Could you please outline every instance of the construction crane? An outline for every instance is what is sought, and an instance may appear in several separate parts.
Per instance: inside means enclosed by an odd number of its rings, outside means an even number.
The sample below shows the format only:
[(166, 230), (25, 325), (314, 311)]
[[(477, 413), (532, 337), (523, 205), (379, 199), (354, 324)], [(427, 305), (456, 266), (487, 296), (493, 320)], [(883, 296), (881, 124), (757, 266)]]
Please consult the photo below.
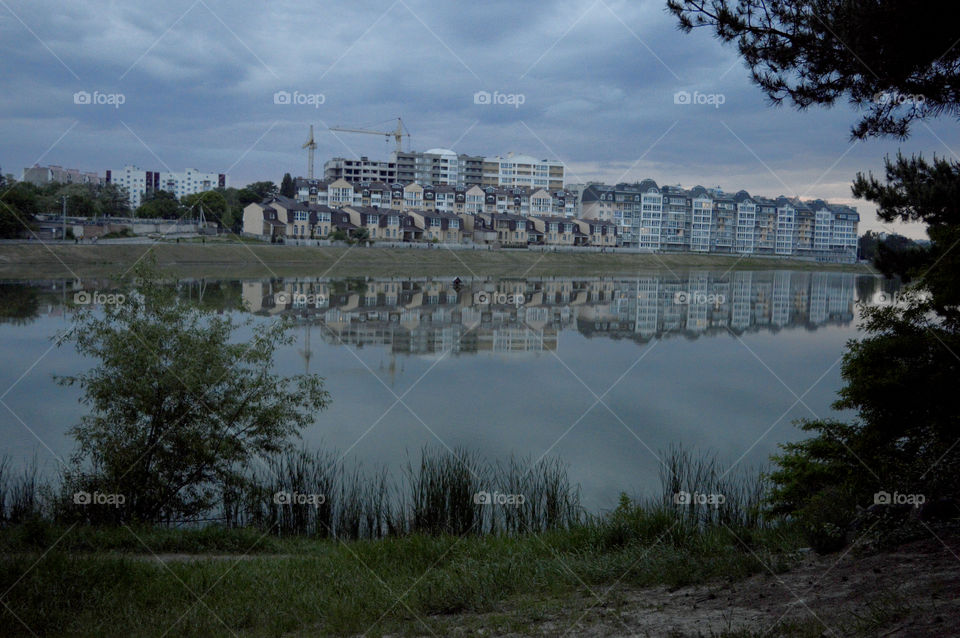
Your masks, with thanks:
[(403, 124), (402, 119), (398, 117), (395, 131), (378, 131), (363, 129), (348, 128), (339, 126), (329, 128), (332, 131), (379, 135), (387, 137), (393, 137), (396, 143), (396, 152), (402, 152), (402, 141), (405, 134), (409, 145), (410, 135)]
[(309, 138), (302, 146), (303, 149), (307, 149), (308, 161), (308, 178), (312, 180), (314, 177), (314, 156), (317, 145), (314, 140), (313, 125), (310, 125), (310, 131)]

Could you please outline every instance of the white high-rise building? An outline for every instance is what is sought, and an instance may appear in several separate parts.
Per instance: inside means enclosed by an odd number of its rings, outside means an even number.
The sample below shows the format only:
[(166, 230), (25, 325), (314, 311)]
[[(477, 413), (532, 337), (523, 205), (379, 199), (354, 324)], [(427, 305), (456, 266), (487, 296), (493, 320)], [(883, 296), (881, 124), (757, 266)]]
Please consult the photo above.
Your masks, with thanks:
[(509, 153), (505, 156), (485, 157), (483, 163), (483, 186), (527, 186), (533, 188), (564, 189), (564, 166), (562, 162), (544, 159), (537, 159), (529, 155)]
[(228, 176), (224, 174), (203, 172), (190, 167), (181, 172), (146, 171), (130, 164), (119, 170), (107, 170), (105, 181), (127, 188), (130, 207), (134, 210), (142, 204), (146, 194), (162, 190), (173, 193), (177, 198), (228, 186)]

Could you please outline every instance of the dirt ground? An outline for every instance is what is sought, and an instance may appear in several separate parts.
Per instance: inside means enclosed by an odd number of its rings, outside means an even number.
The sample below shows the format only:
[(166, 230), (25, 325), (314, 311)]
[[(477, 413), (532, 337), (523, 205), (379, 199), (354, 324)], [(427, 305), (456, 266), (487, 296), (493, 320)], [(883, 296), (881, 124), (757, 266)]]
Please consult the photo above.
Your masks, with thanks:
[[(465, 617), (447, 626), (474, 627), (482, 635), (698, 637), (703, 636), (842, 636), (923, 637), (960, 636), (960, 535), (942, 536), (906, 544), (893, 551), (860, 555), (858, 550), (822, 556), (811, 553), (794, 569), (776, 576), (769, 571), (732, 584), (698, 585), (671, 590), (664, 587), (640, 589), (619, 586), (589, 593), (553, 616), (525, 627), (499, 632), (496, 620), (489, 624), (478, 617)], [(599, 603), (594, 593), (605, 600)]]

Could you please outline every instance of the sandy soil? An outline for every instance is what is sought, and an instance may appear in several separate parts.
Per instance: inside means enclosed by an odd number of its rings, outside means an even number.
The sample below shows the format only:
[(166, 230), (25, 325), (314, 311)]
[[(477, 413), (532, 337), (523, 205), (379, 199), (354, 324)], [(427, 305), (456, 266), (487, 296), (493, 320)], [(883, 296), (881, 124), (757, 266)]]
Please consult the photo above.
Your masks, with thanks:
[(499, 632), (478, 617), (465, 616), (449, 626), (476, 627), (482, 635), (611, 636), (689, 637), (731, 635), (750, 636), (846, 636), (923, 637), (960, 636), (960, 535), (942, 536), (904, 545), (895, 551), (858, 556), (858, 550), (819, 557), (811, 552), (795, 569), (775, 576), (769, 571), (735, 583), (691, 586), (673, 590), (663, 587), (640, 589), (618, 586), (608, 593), (603, 590), (593, 592), (605, 599), (601, 604), (591, 593), (571, 602), (567, 610), (521, 631)]

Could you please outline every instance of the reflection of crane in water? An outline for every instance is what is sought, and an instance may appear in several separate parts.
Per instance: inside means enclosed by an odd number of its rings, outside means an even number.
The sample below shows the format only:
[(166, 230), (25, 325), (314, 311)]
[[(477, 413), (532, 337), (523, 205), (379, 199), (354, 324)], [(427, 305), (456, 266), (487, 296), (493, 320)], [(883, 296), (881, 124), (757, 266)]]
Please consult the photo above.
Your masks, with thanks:
[(311, 337), (311, 324), (309, 320), (304, 323), (305, 332), (304, 333), (303, 348), (299, 351), (304, 360), (305, 369), (305, 374), (309, 374), (309, 364), (312, 356)]
[[(387, 367), (390, 377), (390, 386), (394, 388), (396, 377), (397, 368), (396, 361), (396, 357), (395, 353), (391, 351), (390, 354), (390, 360)], [(384, 361), (382, 355), (381, 357), (379, 368), (382, 372), (384, 369)], [(401, 374), (404, 370), (403, 364), (401, 360), (400, 370)]]

